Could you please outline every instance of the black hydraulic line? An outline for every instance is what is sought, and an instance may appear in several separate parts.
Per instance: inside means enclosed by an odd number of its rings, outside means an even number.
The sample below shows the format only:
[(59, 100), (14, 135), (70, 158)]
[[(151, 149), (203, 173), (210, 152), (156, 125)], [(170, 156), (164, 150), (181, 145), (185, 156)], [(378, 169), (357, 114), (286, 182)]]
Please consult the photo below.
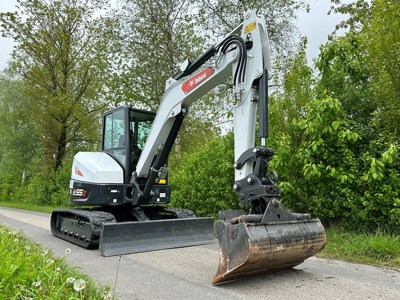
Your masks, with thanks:
[(239, 75), (240, 77), (240, 82), (244, 82), (245, 76), (245, 70), (247, 61), (246, 56), (246, 52), (247, 50), (246, 45), (244, 41), (241, 37), (237, 36), (236, 39), (240, 44), (242, 49), (241, 62)]
[(238, 48), (240, 53), (239, 54), (239, 62), (236, 68), (235, 73), (233, 78), (233, 82), (235, 86), (238, 82), (238, 80), (237, 80), (240, 68), (240, 66), (242, 63), (241, 59), (242, 55), (242, 49), (240, 43), (239, 43), (236, 41), (226, 41), (228, 42), (224, 43), (221, 51), (224, 53), (226, 53), (227, 48), (231, 45), (234, 44), (236, 44)]
[(268, 99), (269, 95), (268, 94), (268, 70), (264, 69), (263, 75), (262, 76), (259, 80), (258, 82), (259, 86), (259, 137), (262, 138), (268, 138)]
[[(268, 128), (268, 72), (265, 68), (263, 74), (258, 80), (259, 100), (259, 137), (264, 139), (268, 138), (268, 133), (269, 135)], [(266, 172), (268, 167), (268, 161), (270, 157), (266, 157), (258, 156), (254, 168), (254, 172), (259, 179), (262, 180), (262, 178), (266, 176)]]
[(244, 41), (241, 37), (237, 36), (232, 36), (230, 40), (235, 41), (240, 44), (241, 53), (240, 60), (240, 78), (241, 82), (244, 82), (244, 70), (246, 66), (246, 61), (247, 63), (245, 52), (246, 54), (246, 45)]
[(159, 171), (161, 167), (162, 167), (166, 164), (168, 157), (178, 133), (183, 121), (184, 117), (182, 113), (181, 113), (176, 116), (170, 132), (165, 143), (162, 148), (158, 152), (150, 170), (145, 186), (143, 190), (143, 194), (142, 199), (146, 200), (150, 198), (150, 195)]
[[(246, 47), (245, 43), (241, 37), (235, 35), (227, 38), (223, 43), (221, 51), (225, 53), (228, 47), (233, 43), (237, 45), (239, 49), (240, 53), (240, 57), (238, 65), (236, 71), (235, 70), (234, 83), (235, 85), (241, 82), (244, 82), (244, 70), (246, 66)], [(238, 73), (239, 75), (239, 81), (238, 78)]]
[(182, 78), (191, 74), (204, 64), (207, 61), (212, 57), (213, 57), (218, 50), (214, 47), (211, 47), (204, 53), (200, 56), (187, 67), (186, 70), (177, 73), (173, 78), (177, 80), (178, 80)]

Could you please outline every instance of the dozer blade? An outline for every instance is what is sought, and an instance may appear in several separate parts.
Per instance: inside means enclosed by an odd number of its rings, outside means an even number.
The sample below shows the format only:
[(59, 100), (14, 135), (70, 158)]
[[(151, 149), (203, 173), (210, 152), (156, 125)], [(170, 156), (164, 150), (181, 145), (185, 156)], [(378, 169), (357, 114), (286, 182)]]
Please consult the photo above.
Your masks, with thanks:
[(325, 231), (322, 225), (318, 219), (308, 220), (280, 222), (270, 222), (266, 224), (241, 222), (243, 223), (233, 224), (228, 222), (218, 221), (215, 226), (219, 243), (220, 255), (219, 266), (216, 274), (212, 282), (214, 284), (241, 278), (263, 274), (291, 268), (301, 263), (306, 259), (312, 256), (322, 250), (326, 241)]
[(103, 256), (110, 256), (150, 251), (191, 246), (211, 243), (215, 240), (213, 228), (214, 218), (182, 218), (180, 219), (170, 219), (133, 222), (109, 223), (104, 223), (100, 235), (100, 239), (99, 250)]

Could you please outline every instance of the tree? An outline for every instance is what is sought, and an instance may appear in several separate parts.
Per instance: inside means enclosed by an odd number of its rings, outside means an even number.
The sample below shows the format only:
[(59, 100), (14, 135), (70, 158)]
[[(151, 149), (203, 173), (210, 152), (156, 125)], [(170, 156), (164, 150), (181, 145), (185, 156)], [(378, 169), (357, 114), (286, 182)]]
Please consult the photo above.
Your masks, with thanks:
[(375, 110), (373, 116), (377, 126), (386, 132), (387, 138), (393, 141), (398, 141), (398, 136), (400, 131), (399, 122), (399, 106), (398, 102), (400, 77), (397, 71), (399, 67), (400, 55), (399, 44), (400, 36), (399, 32), (400, 28), (400, 24), (398, 16), (400, 11), (400, 3), (397, 1), (390, 1), (376, 0), (372, 1), (364, 0), (360, 0), (347, 4), (342, 4), (340, 0), (330, 0), (338, 6), (332, 8), (332, 11), (350, 15), (349, 19), (341, 23), (338, 27), (348, 28), (351, 34), (358, 34), (358, 42), (365, 58), (363, 66), (370, 75), (368, 82), (368, 92), (371, 100), (375, 106)]
[[(196, 31), (192, 1), (184, 0), (159, 0), (155, 1), (145, 0), (137, 0), (133, 1), (123, 1), (122, 9), (116, 17), (120, 22), (119, 42), (115, 55), (115, 65), (114, 79), (111, 87), (114, 104), (128, 103), (137, 107), (156, 111), (165, 91), (165, 82), (179, 70), (179, 64), (188, 58), (194, 60), (204, 49), (204, 40)], [(183, 152), (193, 149), (197, 150), (215, 135), (211, 120), (207, 112), (211, 111), (210, 107), (216, 104), (208, 96), (193, 105), (184, 123), (177, 139), (173, 154), (169, 161), (171, 166), (178, 164), (182, 157)]]
[(115, 80), (112, 88), (115, 95), (114, 102), (130, 103), (153, 110), (157, 109), (165, 90), (165, 81), (177, 72), (179, 63), (188, 57), (195, 58), (201, 49), (204, 41), (196, 34), (192, 20), (191, 1), (185, 0), (136, 0), (134, 1), (122, 1), (122, 8), (116, 17), (120, 20), (119, 47), (115, 56)]
[(9, 72), (0, 75), (0, 200), (9, 200), (9, 195), (14, 192), (25, 183), (32, 174), (31, 162), (38, 152), (38, 137), (33, 133), (33, 125), (30, 121), (29, 115), (28, 100), (23, 94), (26, 84), (23, 80), (14, 78)]
[(366, 21), (361, 32), (361, 36), (362, 43), (366, 50), (366, 64), (371, 74), (370, 93), (377, 105), (377, 108), (374, 114), (381, 128), (387, 133), (387, 137), (394, 141), (399, 141), (400, 129), (400, 75), (398, 70), (400, 69), (400, 1), (388, 1), (376, 0), (372, 2), (370, 10), (371, 18)]
[[(301, 133), (298, 132), (296, 128), (292, 123), (297, 120), (301, 119), (305, 112), (305, 107), (314, 97), (314, 92), (312, 88), (314, 81), (312, 69), (307, 64), (306, 52), (307, 42), (307, 38), (302, 38), (302, 39), (298, 46), (297, 53), (287, 61), (287, 70), (283, 77), (282, 88), (271, 94), (270, 101), (270, 120), (269, 124), (272, 140), (275, 134), (284, 133), (289, 135), (293, 141), (299, 141)], [(299, 142), (296, 143), (298, 146)]]
[(346, 111), (347, 117), (362, 125), (367, 126), (371, 119), (371, 113), (377, 108), (370, 94), (369, 88), (370, 76), (369, 71), (366, 67), (367, 58), (361, 40), (360, 33), (351, 32), (341, 37), (330, 36), (328, 42), (321, 46), (319, 55), (315, 63), (316, 67), (319, 72), (319, 79), (316, 87), (317, 97), (328, 95), (340, 100), (344, 110)]
[(108, 19), (99, 14), (106, 4), (107, 0), (18, 0), (17, 12), (0, 13), (1, 29), (3, 36), (12, 37), (16, 43), (12, 56), (11, 67), (25, 79), (27, 84), (26, 95), (29, 100), (29, 109), (31, 113), (31, 119), (37, 133), (41, 138), (43, 153), (43, 160), (47, 170), (57, 171), (61, 166), (69, 150), (86, 145), (90, 147), (92, 143), (97, 141), (98, 124), (97, 120), (99, 111), (103, 108), (104, 104), (100, 97), (104, 89), (103, 79), (107, 65), (107, 52), (111, 25)]
[(342, 3), (342, 0), (331, 0), (332, 5), (330, 10), (327, 14), (335, 13), (346, 14), (348, 18), (347, 18), (338, 24), (336, 26), (335, 32), (342, 28), (349, 29), (351, 33), (358, 32), (362, 29), (364, 24), (371, 18), (370, 4), (371, 0), (359, 0), (348, 2)]
[(230, 0), (226, 1), (216, 0), (200, 0), (200, 10), (198, 17), (201, 23), (210, 36), (215, 36), (221, 38), (240, 24), (243, 17), (244, 12), (251, 9), (256, 10), (257, 14), (265, 15), (270, 41), (273, 47), (278, 53), (294, 46), (292, 39), (295, 27), (294, 22), (296, 16), (297, 10), (302, 9), (309, 11), (309, 6), (302, 0), (249, 0)]

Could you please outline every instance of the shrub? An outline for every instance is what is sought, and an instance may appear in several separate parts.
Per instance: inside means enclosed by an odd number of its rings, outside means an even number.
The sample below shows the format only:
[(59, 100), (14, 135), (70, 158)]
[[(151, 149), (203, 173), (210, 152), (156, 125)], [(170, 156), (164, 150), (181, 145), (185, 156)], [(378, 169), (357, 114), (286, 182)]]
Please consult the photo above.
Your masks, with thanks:
[(179, 169), (174, 172), (170, 177), (170, 182), (173, 189), (171, 206), (186, 208), (193, 210), (199, 216), (204, 216), (211, 215), (215, 217), (220, 210), (233, 209), (238, 208), (239, 203), (236, 195), (233, 190), (232, 186), (234, 181), (234, 172), (233, 163), (234, 159), (233, 134), (229, 134), (218, 138), (208, 143), (201, 151), (184, 155)]
[(373, 139), (369, 138), (368, 143), (362, 139), (368, 139), (362, 132), (356, 132), (356, 127), (352, 121), (348, 120), (339, 101), (329, 97), (311, 101), (304, 116), (293, 124), (303, 132), (296, 148), (291, 137), (283, 133), (278, 134), (272, 141), (275, 147), (276, 155), (271, 162), (271, 166), (276, 168), (281, 177), (279, 184), (282, 189), (283, 200), (291, 209), (301, 212), (308, 212), (321, 219), (326, 223), (340, 223), (351, 229), (373, 231), (377, 228), (383, 228), (390, 231), (395, 231), (400, 222), (399, 196), (400, 180), (400, 163), (398, 159), (398, 149), (395, 145), (391, 144), (378, 134)]

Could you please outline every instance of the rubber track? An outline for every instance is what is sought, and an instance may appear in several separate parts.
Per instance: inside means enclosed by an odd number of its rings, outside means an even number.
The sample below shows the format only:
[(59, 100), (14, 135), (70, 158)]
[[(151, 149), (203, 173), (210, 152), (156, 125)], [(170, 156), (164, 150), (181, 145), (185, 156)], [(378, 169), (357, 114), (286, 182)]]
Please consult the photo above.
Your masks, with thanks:
[[(51, 230), (54, 236), (55, 236), (72, 243), (84, 248), (97, 248), (99, 243), (100, 234), (101, 228), (101, 223), (108, 222), (115, 223), (116, 221), (115, 217), (111, 213), (100, 211), (95, 211), (76, 209), (59, 209), (54, 211), (53, 212), (51, 218)], [(57, 219), (59, 215), (66, 217), (71, 217), (83, 219), (88, 222), (91, 226), (91, 235), (89, 241), (80, 239), (70, 235), (61, 232), (57, 226)], [(81, 237), (83, 233), (79, 234)]]
[[(196, 217), (196, 216), (192, 210), (186, 209), (170, 207), (165, 207), (161, 206), (157, 207), (152, 207), (150, 206), (149, 208), (153, 209), (159, 212), (164, 212), (169, 213), (174, 216), (178, 219), (183, 218), (192, 218)], [(144, 210), (146, 211), (145, 207)]]

